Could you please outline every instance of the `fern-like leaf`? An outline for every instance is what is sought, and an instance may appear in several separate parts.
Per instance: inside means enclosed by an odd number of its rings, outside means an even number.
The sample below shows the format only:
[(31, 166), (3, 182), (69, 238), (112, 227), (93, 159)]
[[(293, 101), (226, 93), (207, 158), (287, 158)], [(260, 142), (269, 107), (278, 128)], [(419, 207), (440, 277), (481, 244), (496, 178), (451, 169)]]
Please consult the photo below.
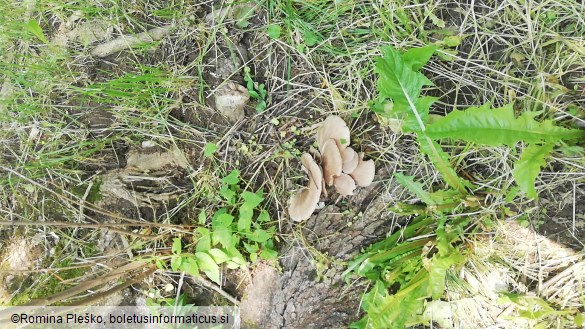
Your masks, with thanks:
[(533, 119), (542, 112), (524, 112), (520, 117), (515, 117), (512, 103), (501, 108), (493, 109), (487, 104), (481, 107), (472, 107), (463, 111), (455, 110), (427, 127), (426, 133), (431, 139), (453, 138), (490, 146), (499, 146), (503, 145), (514, 146), (517, 142), (522, 141), (529, 143), (555, 143), (563, 139), (573, 139), (585, 136), (582, 131), (563, 128), (554, 125), (552, 119), (539, 122)]
[(545, 163), (545, 158), (549, 155), (553, 148), (554, 144), (550, 143), (541, 146), (537, 145), (530, 145), (523, 151), (519, 160), (514, 165), (513, 176), (521, 190), (530, 198), (536, 198), (537, 196), (535, 185), (535, 180)]
[(412, 59), (410, 65), (405, 63), (400, 52), (392, 47), (389, 46), (382, 49), (383, 57), (376, 58), (375, 72), (379, 74), (379, 78), (377, 83), (380, 99), (391, 99), (398, 110), (404, 112), (404, 108), (410, 110), (409, 116), (416, 120), (418, 126), (415, 130), (424, 132), (425, 126), (424, 117), (428, 116), (428, 107), (416, 106), (423, 86), (433, 84), (424, 75), (419, 72), (413, 70), (412, 66), (416, 65)]

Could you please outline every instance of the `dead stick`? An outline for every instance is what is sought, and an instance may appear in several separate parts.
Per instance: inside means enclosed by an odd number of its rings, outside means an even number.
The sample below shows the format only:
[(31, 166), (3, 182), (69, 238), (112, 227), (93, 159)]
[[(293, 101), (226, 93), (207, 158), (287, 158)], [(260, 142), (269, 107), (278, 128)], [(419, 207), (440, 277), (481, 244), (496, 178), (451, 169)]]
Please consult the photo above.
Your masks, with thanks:
[(88, 297), (74, 302), (67, 306), (81, 306), (94, 305), (92, 304), (108, 296), (118, 292), (134, 284), (138, 283), (148, 276), (155, 272), (158, 268), (154, 265), (151, 265), (146, 271), (139, 274), (133, 278), (104, 292), (97, 293), (92, 295)]
[(114, 270), (93, 280), (83, 282), (76, 286), (59, 293), (40, 299), (34, 300), (21, 306), (46, 306), (76, 295), (86, 291), (92, 288), (106, 283), (124, 276), (128, 276), (138, 268), (142, 268), (149, 263), (143, 262), (132, 262)]
[(164, 27), (158, 27), (145, 32), (139, 33), (135, 35), (124, 35), (105, 43), (98, 45), (91, 51), (91, 55), (102, 58), (131, 47), (141, 43), (150, 42), (160, 40), (168, 34), (169, 34), (174, 25), (169, 25)]
[(164, 235), (147, 235), (136, 233), (129, 231), (112, 227), (115, 226), (141, 226), (138, 224), (124, 224), (120, 225), (112, 224), (94, 224), (80, 223), (58, 222), (36, 222), (14, 221), (0, 221), (0, 226), (47, 226), (66, 227), (70, 227), (74, 228), (79, 227), (83, 228), (106, 229), (113, 232), (121, 234), (128, 235), (139, 238), (149, 240), (159, 239)]

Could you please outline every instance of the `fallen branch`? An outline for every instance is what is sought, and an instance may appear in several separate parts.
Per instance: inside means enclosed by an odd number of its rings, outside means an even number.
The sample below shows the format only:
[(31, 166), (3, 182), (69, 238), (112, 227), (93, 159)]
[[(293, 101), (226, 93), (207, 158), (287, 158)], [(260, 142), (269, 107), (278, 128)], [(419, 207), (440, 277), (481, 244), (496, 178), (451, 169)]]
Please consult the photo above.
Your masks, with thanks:
[(141, 43), (147, 43), (160, 40), (170, 33), (170, 32), (174, 26), (169, 24), (168, 26), (160, 27), (152, 29), (151, 30), (134, 35), (123, 35), (115, 39), (99, 45), (94, 48), (90, 53), (93, 56), (99, 57), (101, 58), (106, 57), (114, 53), (130, 48)]

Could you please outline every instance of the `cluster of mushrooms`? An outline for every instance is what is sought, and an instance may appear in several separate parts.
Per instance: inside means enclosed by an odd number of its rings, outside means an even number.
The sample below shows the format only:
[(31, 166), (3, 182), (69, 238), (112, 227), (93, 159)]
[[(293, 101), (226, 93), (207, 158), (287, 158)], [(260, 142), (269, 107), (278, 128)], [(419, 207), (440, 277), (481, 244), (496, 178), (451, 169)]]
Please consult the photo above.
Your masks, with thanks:
[(327, 197), (327, 187), (334, 186), (336, 191), (341, 196), (351, 196), (357, 186), (364, 187), (368, 186), (372, 183), (375, 173), (375, 166), (373, 160), (363, 161), (364, 152), (358, 153), (350, 147), (350, 131), (343, 119), (338, 116), (333, 115), (326, 118), (316, 135), (319, 151), (315, 154), (320, 161), (320, 166), (309, 153), (304, 153), (301, 157), (301, 162), (304, 170), (308, 173), (309, 179), (308, 186), (303, 188), (291, 197), (289, 205), (289, 214), (291, 219), (298, 222), (308, 219), (316, 208), (322, 192)]

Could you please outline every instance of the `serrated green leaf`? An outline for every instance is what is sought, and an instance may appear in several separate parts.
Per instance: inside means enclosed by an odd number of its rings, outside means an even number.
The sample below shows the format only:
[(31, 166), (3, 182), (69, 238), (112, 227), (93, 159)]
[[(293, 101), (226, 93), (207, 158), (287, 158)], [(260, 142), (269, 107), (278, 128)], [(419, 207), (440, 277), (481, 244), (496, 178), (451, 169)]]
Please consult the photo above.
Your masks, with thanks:
[(419, 197), (425, 204), (430, 205), (434, 205), (435, 203), (431, 196), (429, 192), (425, 191), (425, 190), (422, 184), (414, 181), (414, 176), (406, 176), (401, 173), (394, 173), (394, 176), (398, 182), (400, 184), (406, 188), (412, 193)]
[(196, 260), (195, 259), (190, 257), (185, 257), (187, 258), (184, 258), (182, 263), (181, 266), (181, 270), (185, 272), (187, 274), (197, 277), (199, 276), (199, 267)]
[(419, 113), (419, 109), (417, 109), (416, 104), (423, 86), (429, 83), (429, 80), (422, 74), (413, 70), (411, 66), (407, 65), (402, 58), (400, 52), (390, 46), (382, 48), (383, 57), (376, 58), (375, 72), (379, 74), (377, 85), (379, 93), (381, 98), (392, 99), (395, 105), (400, 103), (402, 108), (409, 108), (411, 112), (409, 115), (415, 119), (419, 126), (418, 131), (425, 131), (425, 123), (422, 118), (425, 113)]
[(472, 107), (463, 111), (457, 110), (452, 111), (446, 116), (427, 127), (426, 133), (431, 139), (453, 138), (484, 145), (495, 146), (507, 145), (511, 147), (522, 141), (529, 143), (555, 143), (563, 139), (573, 139), (585, 136), (585, 132), (554, 126), (552, 119), (539, 122), (533, 119), (542, 112), (525, 112), (516, 119), (512, 103), (503, 107), (495, 109), (490, 109), (486, 107)]
[(230, 227), (233, 222), (234, 218), (233, 216), (227, 213), (222, 213), (218, 215), (216, 214), (218, 216), (214, 216), (212, 219), (212, 227), (213, 229), (220, 228), (226, 228)]
[(444, 293), (445, 289), (445, 284), (447, 271), (453, 266), (463, 264), (465, 261), (465, 257), (459, 253), (454, 252), (453, 254), (444, 257), (440, 257), (436, 254), (430, 261), (429, 270), (429, 282), (428, 288), (432, 298), (436, 300), (442, 297)]
[(421, 69), (430, 59), (436, 50), (437, 46), (435, 45), (429, 45), (424, 47), (412, 48), (410, 49), (403, 54), (402, 53), (402, 58), (405, 64), (411, 67), (412, 70), (417, 71)]
[(535, 187), (535, 181), (541, 170), (541, 167), (546, 166), (545, 158), (548, 157), (553, 148), (554, 144), (539, 145), (530, 145), (523, 151), (519, 160), (514, 163), (513, 176), (520, 189), (530, 198), (537, 198), (537, 193)]
[(238, 183), (239, 181), (239, 177), (240, 173), (239, 170), (235, 169), (233, 170), (232, 170), (228, 176), (224, 177), (221, 181), (226, 184), (230, 185), (234, 185)]
[(249, 207), (254, 208), (258, 206), (264, 199), (261, 194), (259, 195), (256, 193), (251, 192), (247, 191), (243, 191), (245, 192), (242, 192), (241, 196), (244, 200), (244, 204), (248, 205)]
[(215, 283), (220, 284), (219, 266), (215, 262), (211, 256), (207, 253), (203, 252), (196, 252), (195, 255), (199, 269), (205, 273), (209, 279), (215, 282)]
[(174, 238), (173, 241), (172, 248), (171, 250), (173, 254), (180, 254), (182, 250), (181, 239), (182, 238)]

